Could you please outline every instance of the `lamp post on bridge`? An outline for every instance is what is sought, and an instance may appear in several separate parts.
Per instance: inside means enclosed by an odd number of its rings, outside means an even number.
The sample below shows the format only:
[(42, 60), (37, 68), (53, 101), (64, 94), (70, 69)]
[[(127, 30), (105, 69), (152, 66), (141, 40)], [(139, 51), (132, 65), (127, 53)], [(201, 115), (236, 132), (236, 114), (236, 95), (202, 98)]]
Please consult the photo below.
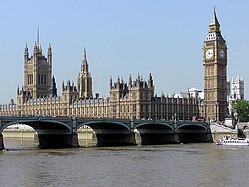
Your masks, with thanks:
[(176, 130), (177, 124), (177, 113), (175, 113), (174, 116), (174, 127)]
[(174, 121), (176, 124), (177, 118), (177, 113), (175, 113), (174, 116)]
[(216, 122), (218, 122), (219, 110), (219, 103), (217, 102), (215, 103), (216, 107)]
[(130, 120), (130, 126), (132, 133), (134, 130), (134, 117), (133, 114), (134, 116), (133, 111), (132, 109)]
[(77, 125), (76, 118), (77, 117), (73, 116), (71, 118), (72, 122), (71, 120), (72, 128), (72, 146), (75, 147), (79, 147), (78, 137), (77, 130), (76, 131)]

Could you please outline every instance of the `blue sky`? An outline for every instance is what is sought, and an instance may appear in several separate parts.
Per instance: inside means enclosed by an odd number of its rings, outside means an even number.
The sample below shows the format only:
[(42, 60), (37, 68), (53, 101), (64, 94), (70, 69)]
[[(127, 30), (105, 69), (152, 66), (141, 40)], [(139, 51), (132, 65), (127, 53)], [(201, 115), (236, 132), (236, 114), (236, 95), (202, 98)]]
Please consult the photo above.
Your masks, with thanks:
[(53, 55), (53, 73), (56, 79), (58, 90), (60, 95), (62, 81), (72, 80), (76, 82), (82, 60), (84, 46), (87, 51), (87, 57), (93, 80), (93, 91), (105, 97), (109, 95), (109, 79), (111, 75), (115, 82), (119, 74), (126, 82), (130, 73), (135, 80), (139, 72), (146, 80), (149, 73), (152, 73), (155, 85), (155, 93), (175, 93), (186, 90), (191, 87), (203, 88), (202, 44), (208, 33), (208, 26), (213, 14), (213, 8), (215, 4), (218, 19), (221, 25), (222, 36), (227, 40), (228, 50), (228, 79), (239, 74), (245, 81), (245, 97), (249, 98), (247, 83), (249, 79), (248, 68), (249, 50), (249, 0), (236, 1), (218, 0), (154, 0), (127, 0), (123, 1), (111, 0), (75, 0), (71, 1), (55, 0), (32, 0), (1, 1), (0, 12), (1, 24), (0, 41), (1, 46), (0, 55), (1, 72), (0, 77), (1, 92), (0, 97), (0, 103), (8, 103), (11, 98), (16, 99), (16, 91), (18, 84), (21, 88), (23, 81), (23, 58), (24, 48), (27, 43), (31, 56), (36, 38), (38, 24), (40, 29), (40, 43), (46, 55), (48, 44), (51, 43)]

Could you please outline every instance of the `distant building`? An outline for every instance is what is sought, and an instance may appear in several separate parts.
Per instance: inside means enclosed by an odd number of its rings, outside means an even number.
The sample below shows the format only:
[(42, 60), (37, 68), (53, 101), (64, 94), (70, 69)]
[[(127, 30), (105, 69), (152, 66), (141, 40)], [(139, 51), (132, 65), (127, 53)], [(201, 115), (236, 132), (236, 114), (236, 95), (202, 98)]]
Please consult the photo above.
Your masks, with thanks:
[(239, 75), (234, 79), (232, 76), (232, 82), (228, 81), (228, 92), (229, 94), (228, 96), (229, 110), (230, 115), (232, 112), (232, 107), (231, 105), (233, 101), (238, 100), (244, 100), (244, 81)]
[(238, 76), (234, 79), (235, 78), (232, 78), (231, 85), (231, 97), (230, 95), (231, 100), (238, 100), (236, 99), (243, 100), (244, 98), (244, 80)]
[(184, 92), (182, 91), (178, 93), (174, 93), (173, 96), (175, 98), (198, 98), (199, 100), (203, 100), (204, 98), (204, 93), (200, 90), (196, 88), (193, 87)]

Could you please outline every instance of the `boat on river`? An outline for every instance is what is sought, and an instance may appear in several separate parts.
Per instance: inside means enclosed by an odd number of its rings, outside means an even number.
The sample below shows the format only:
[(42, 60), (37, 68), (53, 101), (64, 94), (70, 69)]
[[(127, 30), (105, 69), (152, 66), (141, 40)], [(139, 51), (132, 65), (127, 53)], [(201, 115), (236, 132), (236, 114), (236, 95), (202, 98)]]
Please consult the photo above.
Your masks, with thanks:
[(249, 144), (249, 138), (236, 138), (228, 136), (224, 136), (223, 139), (218, 139), (216, 142), (217, 145), (244, 145), (248, 146)]

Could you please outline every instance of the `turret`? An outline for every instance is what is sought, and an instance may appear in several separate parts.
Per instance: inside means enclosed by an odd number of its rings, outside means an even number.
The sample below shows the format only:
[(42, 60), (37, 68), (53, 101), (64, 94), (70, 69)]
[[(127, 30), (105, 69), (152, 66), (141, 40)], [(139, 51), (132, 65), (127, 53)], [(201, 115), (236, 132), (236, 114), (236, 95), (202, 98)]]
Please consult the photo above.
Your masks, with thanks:
[(36, 43), (36, 41), (35, 41), (33, 53), (36, 54), (38, 53), (38, 47)]
[(48, 64), (50, 64), (51, 66), (52, 62), (52, 50), (50, 42), (49, 45), (47, 55), (47, 60)]
[(136, 85), (139, 89), (140, 85), (140, 76), (138, 72), (138, 76), (136, 81)]
[(66, 90), (65, 89), (65, 85), (63, 80), (62, 85), (62, 91)]
[(151, 73), (149, 74), (148, 83), (148, 87), (151, 88), (153, 87), (153, 81)]
[(67, 83), (67, 87), (69, 88), (71, 84), (70, 80), (68, 80)]
[(28, 61), (29, 54), (28, 51), (27, 42), (25, 47), (24, 54), (24, 63), (27, 63)]
[(86, 73), (88, 72), (88, 65), (86, 55), (86, 49), (84, 48), (83, 62), (81, 68), (81, 72)]
[(53, 97), (57, 97), (57, 90), (55, 78), (53, 75), (51, 83), (50, 96)]
[(19, 95), (20, 91), (19, 86), (17, 88), (17, 95)]
[(132, 86), (132, 78), (130, 73), (128, 83), (128, 87), (131, 88)]
[(120, 80), (119, 75), (117, 81), (118, 87), (120, 84)]
[(110, 83), (109, 86), (110, 84), (110, 89), (112, 89), (112, 77), (110, 75)]
[(42, 48), (40, 44), (38, 47), (38, 51), (41, 55), (42, 53)]

